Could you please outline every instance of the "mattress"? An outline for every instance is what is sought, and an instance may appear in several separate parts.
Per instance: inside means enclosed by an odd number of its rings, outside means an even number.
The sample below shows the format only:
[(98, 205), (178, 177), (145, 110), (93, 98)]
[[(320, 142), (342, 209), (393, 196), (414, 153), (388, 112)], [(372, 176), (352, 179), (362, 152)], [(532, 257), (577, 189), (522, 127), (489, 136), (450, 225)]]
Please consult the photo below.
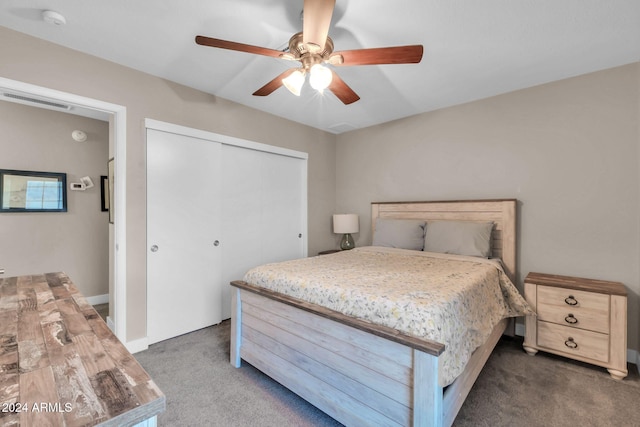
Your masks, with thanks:
[(493, 329), (503, 318), (533, 314), (531, 309), (504, 272), (499, 260), (370, 246), (332, 254), (263, 265), (248, 271), (243, 281), (312, 303), (376, 324), (393, 328), (414, 336), (443, 343), (446, 348), (441, 356), (439, 381), (441, 386), (449, 385), (464, 369), (474, 350), (485, 342)]

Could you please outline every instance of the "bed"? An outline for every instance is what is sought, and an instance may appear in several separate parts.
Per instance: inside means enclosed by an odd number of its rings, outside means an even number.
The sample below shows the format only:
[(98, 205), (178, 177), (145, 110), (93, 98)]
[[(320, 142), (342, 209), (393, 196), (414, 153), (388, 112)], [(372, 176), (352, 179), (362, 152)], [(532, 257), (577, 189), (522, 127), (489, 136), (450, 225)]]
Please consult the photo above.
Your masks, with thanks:
[[(492, 258), (500, 259), (501, 267), (489, 260), (455, 255), (444, 255), (383, 245), (258, 267), (247, 273), (243, 281), (233, 281), (230, 362), (239, 368), (243, 359), (347, 426), (448, 426), (452, 424), (470, 389), (500, 337), (506, 330), (510, 317), (529, 313), (525, 302), (511, 283), (516, 278), (516, 199), (496, 200), (386, 203), (372, 203), (372, 231), (382, 236), (382, 224), (425, 222), (427, 232), (438, 229), (432, 224), (445, 224), (452, 219), (457, 224), (490, 224), (489, 249)], [(361, 314), (354, 307), (365, 293), (376, 287), (376, 277), (387, 275), (386, 282), (390, 284), (419, 282), (424, 259), (444, 272), (440, 277), (453, 277), (464, 286), (469, 275), (481, 277), (479, 286), (470, 278), (468, 289), (483, 288), (482, 292), (492, 292), (499, 301), (481, 317), (494, 318), (488, 330), (479, 333), (474, 326), (455, 340), (446, 335), (449, 348), (436, 338), (442, 329), (458, 330), (453, 319), (437, 313), (433, 319), (417, 314), (418, 306), (409, 301), (395, 298), (392, 290), (385, 290), (383, 297), (369, 299), (359, 305), (372, 308), (372, 315)], [(467, 305), (474, 301), (492, 299), (478, 293), (445, 305), (458, 307), (456, 317), (479, 310)], [(339, 289), (347, 280), (336, 272), (353, 265), (362, 265), (362, 275), (352, 280), (350, 288)], [(316, 301), (310, 296), (320, 284), (327, 285)], [(462, 291), (453, 288), (449, 293), (455, 299)], [(441, 296), (429, 293), (424, 299), (437, 300)], [(500, 295), (513, 299), (513, 306), (501, 299)], [(311, 277), (303, 275), (307, 268), (315, 272)], [(456, 270), (473, 264), (469, 272)], [(383, 241), (374, 234), (374, 245)], [(425, 319), (430, 329), (420, 323), (418, 319)], [(490, 313), (505, 308), (499, 316)]]

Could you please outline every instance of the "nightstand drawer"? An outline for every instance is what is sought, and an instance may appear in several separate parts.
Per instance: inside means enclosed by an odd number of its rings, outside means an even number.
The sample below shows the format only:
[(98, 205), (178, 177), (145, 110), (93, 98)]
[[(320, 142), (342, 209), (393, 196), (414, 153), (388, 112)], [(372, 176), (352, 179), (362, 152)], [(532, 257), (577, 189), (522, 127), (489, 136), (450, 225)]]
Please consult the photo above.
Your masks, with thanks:
[(610, 316), (610, 295), (539, 285), (537, 289), (537, 308), (538, 320), (555, 323), (566, 326), (604, 333), (608, 335), (610, 328), (609, 322)]
[(583, 330), (541, 321), (537, 321), (537, 345), (542, 348), (547, 348), (559, 352), (564, 353), (569, 357), (578, 356), (606, 363), (609, 361), (609, 335)]

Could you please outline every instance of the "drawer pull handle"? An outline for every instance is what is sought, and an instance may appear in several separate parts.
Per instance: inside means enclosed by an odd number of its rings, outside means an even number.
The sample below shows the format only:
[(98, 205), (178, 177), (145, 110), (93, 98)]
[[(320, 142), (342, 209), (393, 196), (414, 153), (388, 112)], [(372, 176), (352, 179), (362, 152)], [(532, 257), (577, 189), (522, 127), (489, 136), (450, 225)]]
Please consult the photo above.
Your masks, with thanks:
[(576, 349), (578, 346), (578, 345), (571, 336), (565, 342), (565, 346), (566, 346), (572, 349)]
[(567, 314), (569, 315), (565, 317), (565, 321), (570, 324), (576, 324), (578, 323), (578, 319), (572, 314)]
[(570, 295), (564, 300), (566, 304), (573, 306), (577, 305), (578, 303), (574, 296)]

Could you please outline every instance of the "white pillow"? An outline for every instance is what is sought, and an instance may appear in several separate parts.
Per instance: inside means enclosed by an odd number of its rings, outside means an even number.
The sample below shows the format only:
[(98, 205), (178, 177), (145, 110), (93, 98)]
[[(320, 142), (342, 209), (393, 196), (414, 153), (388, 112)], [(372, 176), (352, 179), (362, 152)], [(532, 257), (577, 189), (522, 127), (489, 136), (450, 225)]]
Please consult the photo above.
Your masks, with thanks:
[(424, 251), (455, 254), (482, 257), (487, 258), (491, 256), (491, 232), (493, 228), (493, 222), (450, 221), (443, 221), (428, 221), (426, 225)]
[(407, 219), (398, 219), (378, 218), (376, 221), (372, 245), (415, 250), (422, 250), (424, 243), (424, 235), (425, 221), (421, 220)]

